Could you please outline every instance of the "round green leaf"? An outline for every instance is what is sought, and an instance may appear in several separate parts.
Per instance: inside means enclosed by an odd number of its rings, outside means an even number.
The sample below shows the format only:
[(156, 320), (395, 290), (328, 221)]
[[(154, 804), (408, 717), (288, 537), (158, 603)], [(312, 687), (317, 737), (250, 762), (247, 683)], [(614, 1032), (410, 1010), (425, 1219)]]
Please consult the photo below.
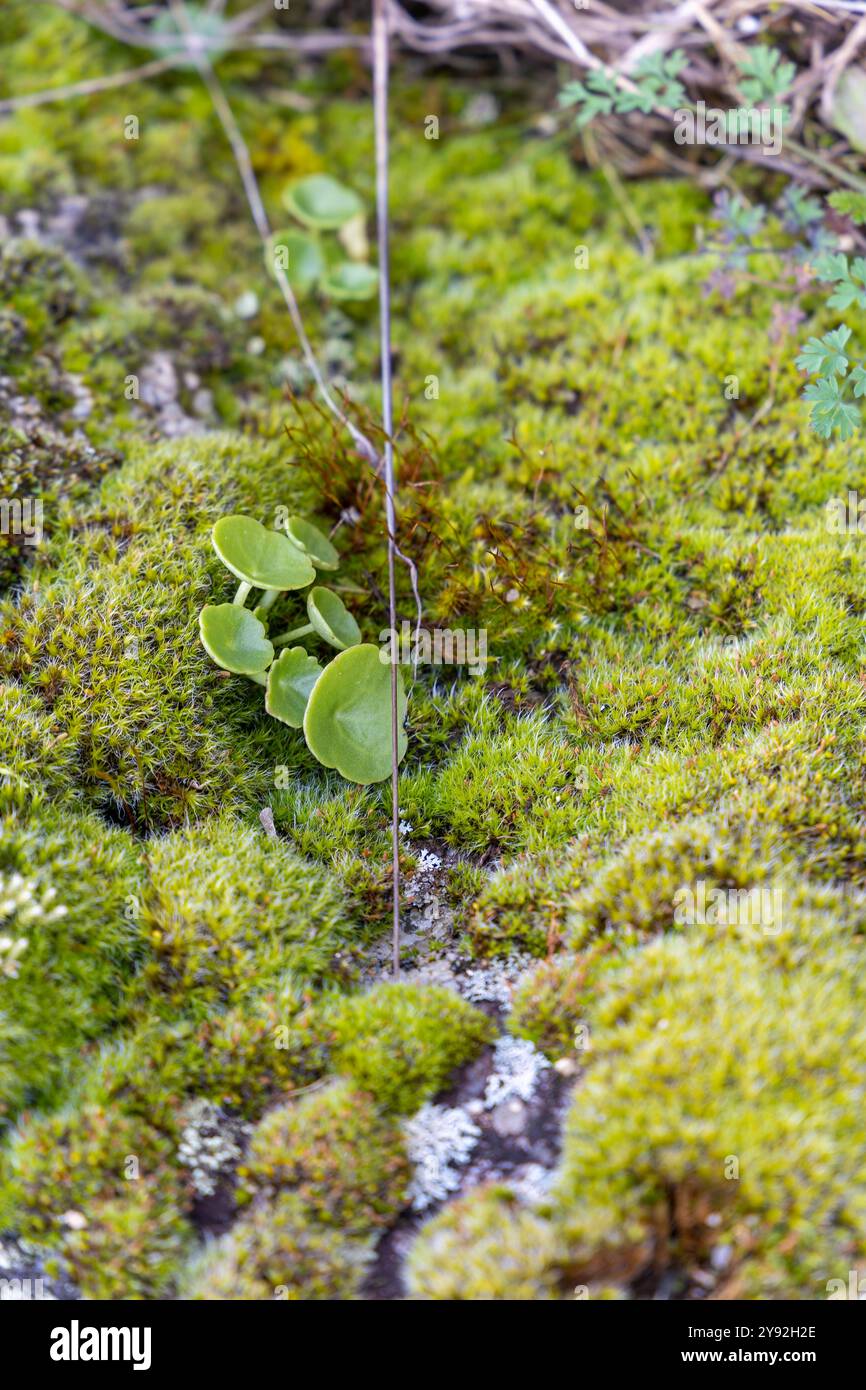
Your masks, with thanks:
[(345, 261), (333, 267), (321, 281), (321, 290), (332, 298), (340, 300), (367, 300), (375, 294), (378, 284), (378, 272), (376, 268), (364, 263)]
[(288, 518), (286, 529), (290, 540), (307, 554), (317, 569), (334, 570), (338, 568), (340, 560), (339, 554), (328, 538), (314, 525), (298, 515), (293, 515)]
[(203, 645), (216, 664), (226, 670), (239, 674), (254, 675), (267, 669), (273, 659), (274, 648), (266, 636), (264, 626), (250, 610), (240, 605), (227, 603), (219, 605), (205, 605), (199, 616), (200, 635)]
[(269, 670), (265, 702), (267, 713), (296, 729), (302, 726), (307, 703), (311, 692), (322, 672), (322, 668), (314, 658), (308, 655), (304, 648), (297, 646), (283, 650)]
[[(348, 780), (364, 785), (384, 780), (391, 772), (391, 674), (389, 663), (382, 661), (379, 648), (371, 644), (360, 644), (340, 653), (325, 668), (315, 685), (309, 698), (303, 723), (305, 738), (312, 753), (324, 766), (335, 768)], [(407, 742), (403, 726), (407, 704), (401, 673), (397, 667), (398, 725), (398, 762), (404, 756)]]
[(279, 258), (291, 284), (300, 289), (308, 289), (320, 279), (326, 268), (320, 247), (314, 239), (294, 230), (275, 232), (269, 239), (265, 253), (266, 266), (272, 275), (275, 271), (276, 259), (281, 250), (284, 254)]
[(359, 626), (336, 593), (322, 586), (316, 586), (307, 595), (307, 609), (309, 620), (318, 634), (331, 645), (341, 650), (352, 647), (361, 642), (361, 632)]
[(286, 590), (302, 588), (314, 581), (315, 574), (309, 558), (282, 533), (265, 527), (253, 517), (233, 515), (219, 519), (212, 530), (212, 541), (217, 554), (230, 571), (241, 580), (257, 588)]
[(178, 24), (173, 13), (167, 11), (157, 15), (150, 27), (149, 36), (163, 57), (171, 57), (178, 68), (195, 69), (198, 65), (195, 55), (197, 51), (206, 54), (210, 62), (216, 62), (229, 48), (232, 38), (228, 23), (222, 16), (207, 9), (202, 5), (184, 4), (185, 22)]
[(288, 211), (306, 226), (326, 230), (339, 228), (363, 211), (363, 205), (358, 195), (328, 175), (316, 174), (305, 178), (292, 184), (284, 190), (283, 201)]

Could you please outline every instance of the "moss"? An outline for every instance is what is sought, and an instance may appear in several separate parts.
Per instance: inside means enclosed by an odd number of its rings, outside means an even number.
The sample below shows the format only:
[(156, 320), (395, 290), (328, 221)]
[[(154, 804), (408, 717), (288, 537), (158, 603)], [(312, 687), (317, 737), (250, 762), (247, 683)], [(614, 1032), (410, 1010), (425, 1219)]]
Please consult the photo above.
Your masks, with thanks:
[(152, 433), (154, 414), (144, 388), (144, 377), (156, 353), (168, 354), (175, 374), (176, 400), (188, 415), (197, 416), (196, 392), (205, 387), (211, 392), (218, 412), (228, 424), (239, 419), (243, 398), (249, 394), (252, 380), (260, 378), (264, 364), (246, 351), (252, 328), (237, 317), (218, 294), (193, 285), (160, 284), (158, 288), (121, 296), (113, 303), (110, 315), (103, 312), (76, 321), (64, 335), (60, 350), (67, 370), (79, 373), (98, 405), (90, 430), (97, 436), (124, 445), (130, 430)]
[(270, 1204), (260, 1204), (239, 1220), (228, 1235), (215, 1242), (188, 1268), (181, 1290), (181, 1297), (192, 1300), (348, 1300), (356, 1296), (370, 1258), (369, 1245), (317, 1225), (309, 1219), (303, 1201), (292, 1193), (282, 1193)]
[(493, 956), (521, 949), (537, 956), (556, 948), (561, 941), (566, 905), (581, 880), (585, 865), (573, 849), (565, 854), (549, 851), (536, 855), (518, 855), (492, 874), (474, 898), (468, 924), (468, 935), (474, 953), (480, 956)]
[(247, 1118), (257, 1119), (268, 1101), (320, 1078), (326, 1066), (319, 1012), (291, 980), (281, 980), (270, 990), (225, 1013), (216, 1012), (196, 1023), (188, 1018), (164, 1024), (149, 1016), (134, 1032), (103, 1047), (82, 1079), (83, 1096), (106, 1107), (117, 1107), (126, 1114), (139, 1115), (172, 1134), (178, 1112), (186, 1098), (206, 1098)]
[(419, 1300), (532, 1301), (556, 1299), (559, 1293), (560, 1265), (566, 1253), (554, 1226), (549, 1221), (521, 1207), (508, 1189), (494, 1186), (476, 1189), (449, 1204), (422, 1228), (408, 1254), (406, 1268), (410, 1296)]
[(340, 965), (334, 959), (353, 934), (340, 888), (329, 874), (305, 862), (281, 841), (269, 839), (262, 829), (252, 830), (231, 816), (224, 816), (153, 842), (148, 855), (149, 881), (142, 905), (142, 927), (151, 941), (153, 956), (141, 975), (141, 991), (149, 1001), (162, 996), (171, 1015), (182, 1010), (197, 1018), (211, 1017), (214, 1007), (237, 1005), (266, 988), (288, 969), (300, 978), (321, 979)]
[(0, 923), (3, 931), (28, 940), (15, 977), (0, 979), (0, 1003), (20, 1035), (6, 1044), (14, 1075), (0, 1091), (0, 1116), (7, 1116), (21, 1106), (56, 1101), (69, 1075), (81, 1069), (84, 1050), (125, 1018), (128, 1011), (128, 983), (144, 954), (135, 915), (129, 910), (141, 888), (142, 868), (136, 849), (126, 836), (87, 815), (63, 815), (44, 809), (38, 813), (9, 812), (3, 817), (0, 838), (0, 877), (21, 876), (34, 900), (46, 905), (32, 923), (14, 912)]
[(295, 1102), (270, 1111), (255, 1130), (239, 1174), (245, 1196), (264, 1190), (267, 1194), (286, 1188), (295, 1192), (312, 1219), (350, 1234), (359, 1234), (390, 1223), (405, 1203), (410, 1169), (398, 1125), (387, 1119), (364, 1093), (356, 1091), (348, 1082), (336, 1082)]
[(558, 1202), (560, 1215), (571, 1239), (582, 1242), (586, 1268), (604, 1247), (655, 1246), (657, 1269), (669, 1265), (689, 1273), (717, 1257), (719, 1287), (757, 1297), (818, 1297), (829, 1272), (863, 1256), (866, 1245), (866, 1207), (862, 1191), (850, 1178), (863, 1165), (862, 1138), (852, 1120), (862, 1083), (862, 949), (828, 926), (823, 940), (812, 938), (827, 912), (790, 924), (782, 956), (776, 943), (702, 937), (701, 949), (682, 937), (666, 936), (636, 951), (621, 971), (602, 973), (594, 982), (598, 1000), (590, 1015), (592, 1043), (590, 1071), (575, 1095), (568, 1122)]
[(365, 994), (347, 997), (334, 1004), (327, 1020), (333, 1067), (350, 1078), (386, 1109), (409, 1114), (443, 1087), (454, 1069), (473, 1058), (496, 1032), (490, 1019), (449, 990), (397, 982), (377, 986)]
[(37, 353), (42, 346), (53, 337), (59, 327), (85, 308), (88, 299), (85, 278), (67, 257), (38, 242), (21, 239), (6, 239), (0, 249), (0, 294), (4, 307), (0, 327), (0, 365), (4, 372), (27, 373), (28, 355)]
[(13, 681), (0, 682), (0, 793), (4, 805), (27, 805), (47, 794), (59, 801), (67, 799), (74, 804), (76, 799), (72, 787), (76, 765), (76, 730), (65, 728), (37, 696)]
[(42, 506), (42, 521), (37, 524), (49, 530), (55, 523), (58, 510), (71, 498), (82, 497), (116, 460), (116, 455), (93, 446), (79, 433), (68, 435), (38, 415), (32, 419), (23, 416), (15, 427), (0, 427), (0, 451), (4, 464), (3, 478), (4, 494), (11, 502), (20, 502), (22, 523), (19, 529), (0, 530), (0, 586), (7, 587), (20, 578), (27, 562), (35, 559), (36, 547), (31, 538), (36, 536), (37, 502)]
[(710, 896), (716, 888), (739, 890), (772, 883), (780, 871), (778, 851), (767, 835), (762, 846), (743, 832), (742, 826), (693, 818), (673, 830), (651, 831), (630, 839), (619, 853), (598, 868), (590, 883), (570, 900), (566, 931), (570, 945), (577, 949), (597, 935), (616, 934), (618, 944), (623, 946), (661, 930), (674, 928), (678, 920), (678, 895), (699, 881)]
[(517, 1035), (529, 1039), (554, 1060), (582, 1048), (584, 1037), (578, 1030), (585, 1017), (590, 999), (587, 982), (595, 956), (591, 951), (581, 960), (565, 952), (539, 964), (520, 978), (512, 994), (509, 1028)]
[(140, 1117), (130, 1118), (87, 1104), (48, 1117), (31, 1119), (12, 1135), (5, 1159), (3, 1205), (7, 1204), (22, 1235), (49, 1249), (86, 1297), (153, 1298), (164, 1294), (189, 1245), (190, 1231), (182, 1216), (183, 1189), (167, 1164), (172, 1143)]
[[(507, 731), (498, 736), (469, 738), (440, 772), (432, 792), (432, 823), (436, 829), (443, 829), (448, 840), (470, 850), (482, 850), (493, 844), (508, 850), (536, 849), (565, 843), (580, 827), (581, 813), (576, 784), (579, 765), (578, 750), (537, 717), (510, 721)], [(412, 817), (412, 789), (410, 784), (406, 798), (408, 812)]]
[(186, 1220), (167, 1201), (158, 1188), (135, 1184), (120, 1198), (95, 1199), (87, 1202), (87, 1227), (68, 1236), (63, 1244), (62, 1267), (70, 1273), (88, 1298), (151, 1300), (173, 1292), (179, 1272), (191, 1246), (192, 1232)]

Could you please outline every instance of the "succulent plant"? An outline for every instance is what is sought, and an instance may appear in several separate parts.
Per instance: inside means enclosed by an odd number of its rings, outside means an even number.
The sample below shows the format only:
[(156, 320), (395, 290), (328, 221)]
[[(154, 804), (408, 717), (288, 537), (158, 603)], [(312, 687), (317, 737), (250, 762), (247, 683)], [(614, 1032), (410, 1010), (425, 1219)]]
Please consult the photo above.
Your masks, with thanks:
[(270, 668), (266, 690), (266, 708), (269, 714), (294, 728), (302, 728), (307, 703), (312, 690), (322, 672), (322, 668), (314, 658), (309, 656), (303, 647), (295, 646), (282, 651), (277, 659)]
[[(326, 174), (316, 174), (298, 180), (284, 189), (283, 202), (287, 210), (304, 229), (289, 228), (272, 233), (266, 248), (266, 264), (273, 274), (279, 265), (297, 290), (310, 290), (317, 285), (326, 296), (338, 300), (367, 300), (376, 293), (379, 272), (367, 262), (368, 249), (364, 226), (364, 206), (356, 193)], [(343, 251), (330, 240), (322, 239), (335, 232)]]
[(298, 515), (288, 516), (286, 523), (286, 532), (290, 540), (308, 555), (317, 569), (328, 570), (336, 570), (339, 566), (339, 554), (326, 535), (313, 524)]
[(225, 603), (218, 605), (206, 605), (201, 611), (199, 619), (200, 634), (203, 645), (217, 665), (236, 674), (254, 675), (267, 669), (273, 660), (275, 648), (267, 638), (264, 625), (250, 610), (234, 603)]
[[(199, 614), (200, 638), (211, 659), (224, 670), (245, 676), (265, 688), (265, 708), (270, 715), (294, 729), (302, 729), (310, 751), (324, 766), (337, 769), (346, 779), (363, 785), (386, 779), (392, 768), (391, 675), (378, 647), (363, 643), (360, 627), (337, 593), (314, 582), (317, 569), (332, 571), (339, 566), (339, 554), (326, 535), (311, 522), (296, 514), (288, 517), (285, 531), (270, 530), (248, 515), (231, 515), (218, 520), (212, 530), (212, 545), (225, 566), (240, 582), (233, 601), (206, 605)], [(271, 609), (286, 592), (304, 590), (307, 621), (272, 638), (267, 635)], [(306, 636), (318, 637), (340, 651), (324, 668), (297, 640)], [(406, 739), (402, 726), (406, 711), (406, 697), (399, 669), (397, 679), (399, 760), (405, 755)], [(263, 591), (255, 610), (244, 606), (252, 589)]]
[(378, 273), (375, 268), (364, 263), (347, 261), (341, 263), (329, 270), (322, 280), (321, 286), (326, 295), (334, 299), (345, 300), (366, 300), (376, 292), (378, 281)]
[(314, 577), (314, 569), (309, 557), (279, 531), (269, 530), (253, 518), (241, 515), (233, 515), (219, 519), (213, 528), (212, 537), (214, 548), (226, 567), (247, 586), (242, 601), (252, 587), (278, 591), (302, 588), (311, 583)]
[[(343, 651), (327, 666), (311, 692), (304, 717), (304, 732), (308, 747), (324, 766), (334, 767), (348, 780), (363, 785), (384, 780), (390, 773), (391, 746), (390, 672), (380, 659), (380, 650), (371, 644), (360, 644)], [(406, 739), (402, 726), (406, 711), (406, 698), (398, 670), (398, 762), (405, 755)]]
[(266, 264), (271, 270), (281, 256), (290, 279), (296, 289), (305, 290), (313, 287), (325, 272), (325, 262), (318, 241), (303, 233), (290, 229), (274, 233), (269, 239), (266, 250)]
[(311, 228), (325, 230), (337, 230), (364, 210), (361, 201), (355, 193), (328, 175), (316, 174), (302, 179), (286, 188), (283, 195), (283, 202), (289, 212), (305, 225)]
[(322, 586), (316, 586), (307, 593), (307, 610), (309, 622), (275, 638), (274, 646), (282, 646), (295, 639), (315, 632), (332, 646), (342, 651), (361, 642), (361, 633), (357, 623), (336, 593)]

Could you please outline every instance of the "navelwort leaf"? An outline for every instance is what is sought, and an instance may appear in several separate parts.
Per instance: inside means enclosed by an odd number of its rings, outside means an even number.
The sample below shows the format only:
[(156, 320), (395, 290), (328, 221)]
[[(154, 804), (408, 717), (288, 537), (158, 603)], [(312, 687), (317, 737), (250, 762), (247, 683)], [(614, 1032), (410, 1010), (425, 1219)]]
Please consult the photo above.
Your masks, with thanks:
[(199, 618), (200, 637), (205, 648), (217, 665), (236, 674), (255, 675), (266, 670), (274, 659), (274, 648), (267, 638), (264, 626), (248, 608), (232, 603), (226, 603), (219, 605), (206, 605), (201, 611)]
[[(384, 780), (391, 771), (391, 717), (390, 700), (391, 672), (388, 664), (381, 661), (380, 649), (371, 644), (360, 644), (340, 653), (325, 669), (314, 686), (307, 705), (303, 724), (306, 741), (314, 756), (325, 766), (334, 768), (350, 781), (365, 785)], [(396, 670), (398, 705), (398, 761), (402, 760), (408, 745), (403, 727), (407, 705), (400, 667)]]
[(310, 622), (317, 633), (330, 644), (340, 649), (346, 649), (361, 642), (361, 633), (357, 623), (336, 593), (322, 586), (316, 586), (309, 593), (307, 599), (307, 609)]
[(376, 292), (378, 285), (378, 272), (376, 268), (361, 262), (353, 261), (346, 261), (337, 265), (327, 272), (322, 281), (322, 290), (334, 299), (346, 301), (354, 300), (361, 301), (372, 297)]
[(325, 230), (337, 230), (363, 211), (363, 204), (357, 194), (328, 175), (315, 174), (290, 185), (284, 191), (283, 200), (287, 210), (307, 227)]
[(270, 668), (266, 690), (265, 703), (268, 714), (296, 729), (301, 728), (309, 696), (322, 672), (320, 664), (301, 647), (297, 646), (283, 650)]
[(212, 529), (212, 543), (221, 560), (238, 579), (251, 586), (264, 589), (287, 590), (305, 587), (315, 579), (315, 572), (309, 557), (280, 532), (268, 529), (255, 519), (244, 515), (233, 515), (219, 519)]
[(274, 275), (277, 264), (284, 270), (291, 284), (300, 289), (309, 289), (319, 281), (325, 270), (325, 260), (318, 242), (309, 235), (291, 229), (272, 233), (265, 252), (265, 262), (270, 273)]
[(339, 567), (339, 554), (327, 536), (312, 523), (297, 515), (290, 515), (286, 522), (286, 532), (290, 540), (308, 555), (316, 569), (332, 571)]

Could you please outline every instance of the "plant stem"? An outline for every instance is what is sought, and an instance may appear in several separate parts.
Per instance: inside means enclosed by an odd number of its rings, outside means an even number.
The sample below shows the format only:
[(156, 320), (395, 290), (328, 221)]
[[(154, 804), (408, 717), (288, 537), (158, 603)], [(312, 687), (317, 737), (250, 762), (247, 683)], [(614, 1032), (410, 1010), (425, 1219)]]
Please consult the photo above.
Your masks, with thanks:
[(161, 58), (132, 69), (64, 86), (0, 101), (0, 114), (5, 114), (75, 97), (91, 95), (114, 89), (167, 72), (175, 66), (174, 60), (170, 58)]
[(791, 150), (832, 177), (861, 193), (866, 193), (866, 181), (852, 173), (843, 166), (836, 164), (822, 156), (817, 152), (791, 139), (787, 139), (786, 143)]
[(264, 687), (267, 687), (268, 679), (267, 675), (264, 673), (259, 673), (249, 674), (248, 672), (247, 678), (252, 681)]
[[(378, 259), (379, 263), (380, 355), (384, 442), (384, 471), (387, 530), (388, 534), (388, 579), (389, 619), (392, 632), (397, 629), (395, 571), (396, 524), (391, 357), (390, 311), (388, 121), (389, 39), (386, 0), (373, 0), (373, 72)], [(400, 877), (399, 854), (399, 731), (397, 687), (398, 673), (396, 662), (391, 661), (391, 802), (392, 858), (392, 970), (395, 977), (400, 974)]]
[(308, 623), (291, 630), (276, 637), (270, 639), (272, 644), (275, 648), (284, 645), (288, 642), (314, 632), (314, 628), (312, 623)]
[(245, 582), (241, 582), (238, 588), (235, 596), (233, 600), (233, 605), (243, 606), (252, 588), (252, 584)]
[(268, 589), (264, 594), (258, 605), (259, 609), (266, 611), (270, 609), (283, 591), (278, 589)]

